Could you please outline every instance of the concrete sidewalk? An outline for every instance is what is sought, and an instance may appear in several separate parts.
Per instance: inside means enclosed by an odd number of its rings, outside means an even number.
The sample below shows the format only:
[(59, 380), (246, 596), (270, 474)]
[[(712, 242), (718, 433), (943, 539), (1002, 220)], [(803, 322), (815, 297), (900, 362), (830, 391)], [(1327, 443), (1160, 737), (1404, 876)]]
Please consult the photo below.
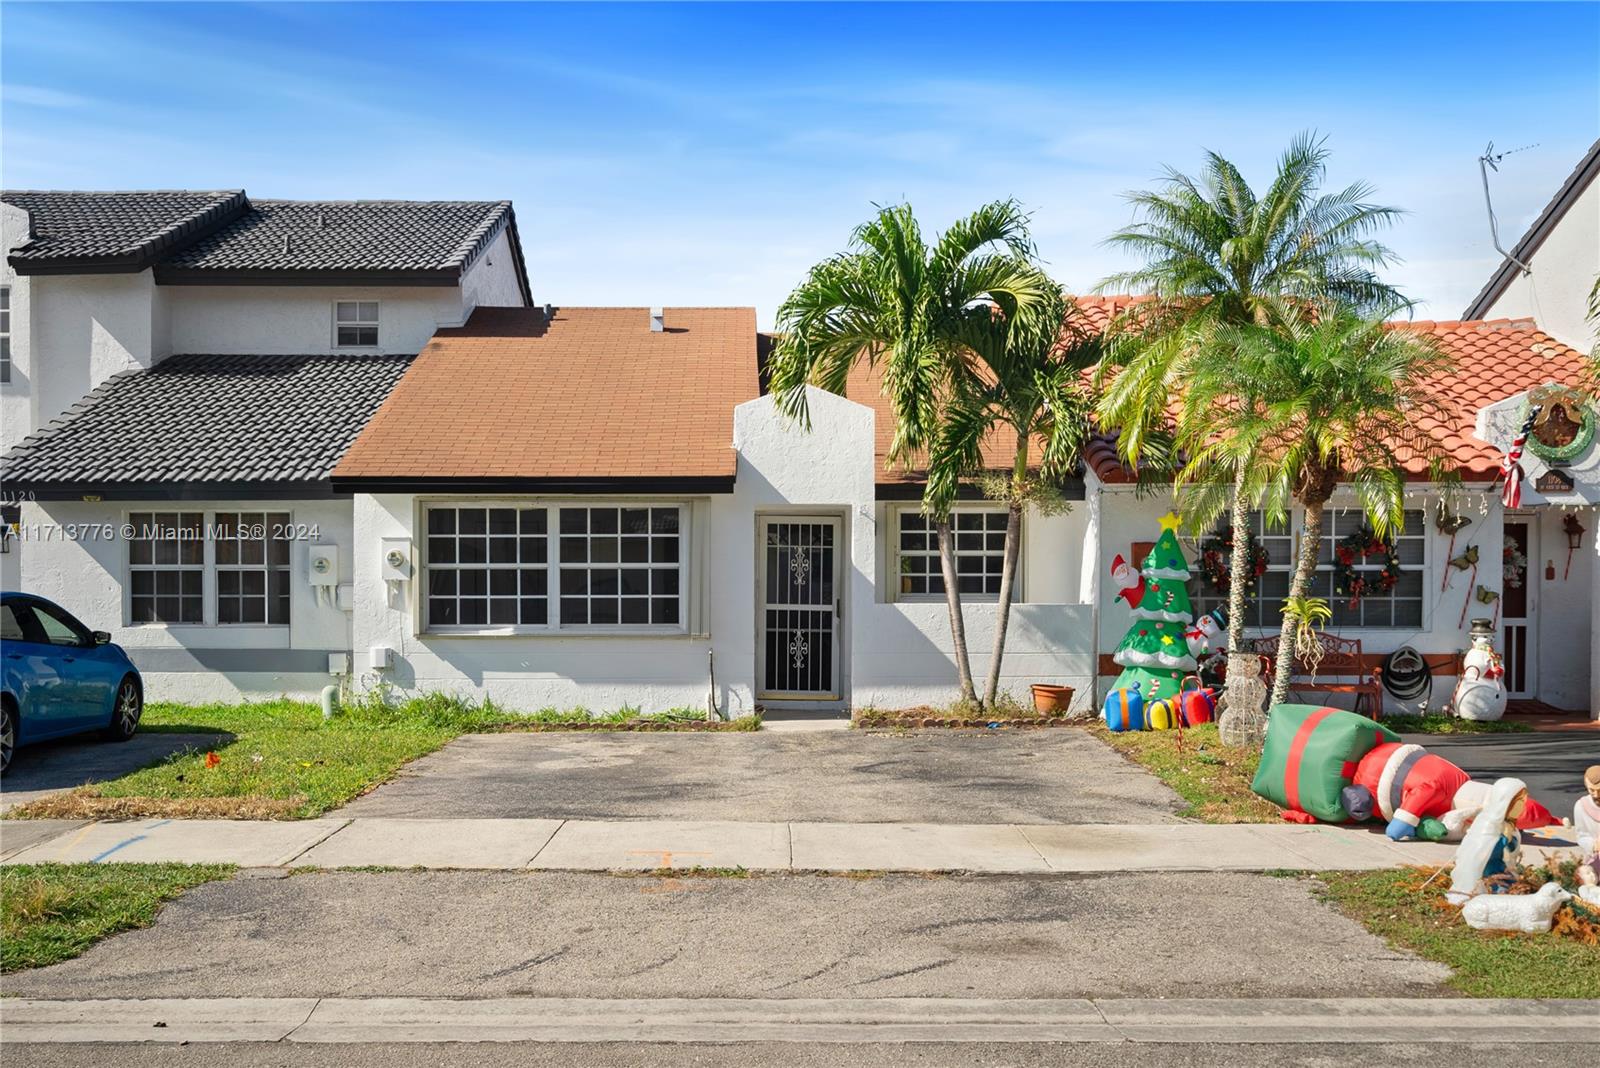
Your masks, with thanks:
[[(741, 868), (753, 871), (838, 871), (1023, 873), (1149, 871), (1365, 870), (1452, 862), (1452, 844), (1389, 841), (1378, 829), (1288, 825), (1074, 825), (835, 823), (356, 818), (296, 821), (153, 820), (86, 823), (0, 820), (0, 855), (6, 864), (138, 862), (231, 863), (246, 867), (362, 867), (632, 871), (671, 868)], [(1523, 845), (1531, 861), (1576, 845), (1570, 838), (1530, 838)]]
[(991, 999), (957, 998), (810, 999), (374, 998), (219, 998), (124, 1000), (44, 1000), (21, 998), (6, 1001), (4, 1043), (209, 1042), (386, 1043), (453, 1042), (982, 1042), (1447, 1044), (1592, 1042), (1597, 1010), (1593, 1002), (1477, 999)]

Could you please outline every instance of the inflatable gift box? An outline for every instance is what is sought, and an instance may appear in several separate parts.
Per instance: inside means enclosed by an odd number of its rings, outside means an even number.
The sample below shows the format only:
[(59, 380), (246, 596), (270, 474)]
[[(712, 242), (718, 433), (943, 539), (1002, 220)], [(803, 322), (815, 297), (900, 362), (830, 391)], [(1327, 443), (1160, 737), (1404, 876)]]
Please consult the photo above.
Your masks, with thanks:
[(1113, 690), (1107, 695), (1103, 708), (1103, 717), (1109, 730), (1115, 732), (1144, 730), (1144, 702), (1138, 685), (1131, 688)]
[(1368, 718), (1340, 709), (1284, 703), (1271, 709), (1262, 757), (1251, 789), (1286, 810), (1284, 818), (1305, 823), (1313, 819), (1337, 824), (1350, 818), (1340, 793), (1354, 781), (1360, 759), (1380, 743), (1399, 743), (1399, 736)]

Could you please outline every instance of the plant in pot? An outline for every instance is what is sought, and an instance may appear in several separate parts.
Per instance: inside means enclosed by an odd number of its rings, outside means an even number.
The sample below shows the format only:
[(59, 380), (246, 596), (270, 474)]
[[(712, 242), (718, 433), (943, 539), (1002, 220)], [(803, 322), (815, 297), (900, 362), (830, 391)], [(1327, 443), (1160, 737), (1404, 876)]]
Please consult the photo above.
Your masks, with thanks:
[(1072, 687), (1063, 685), (1036, 683), (1031, 686), (1035, 711), (1044, 715), (1057, 716), (1066, 714), (1070, 709), (1074, 691)]

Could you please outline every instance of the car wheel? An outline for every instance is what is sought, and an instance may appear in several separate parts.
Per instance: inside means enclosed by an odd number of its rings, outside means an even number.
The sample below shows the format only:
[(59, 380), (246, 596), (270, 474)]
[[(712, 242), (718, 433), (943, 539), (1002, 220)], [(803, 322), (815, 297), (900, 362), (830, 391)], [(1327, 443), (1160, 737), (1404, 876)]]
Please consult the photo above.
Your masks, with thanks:
[(9, 768), (14, 753), (16, 737), (16, 723), (9, 700), (0, 703), (0, 775)]
[(112, 721), (105, 733), (108, 739), (121, 742), (130, 740), (136, 733), (142, 713), (142, 697), (139, 686), (132, 677), (123, 680), (117, 693), (113, 711)]

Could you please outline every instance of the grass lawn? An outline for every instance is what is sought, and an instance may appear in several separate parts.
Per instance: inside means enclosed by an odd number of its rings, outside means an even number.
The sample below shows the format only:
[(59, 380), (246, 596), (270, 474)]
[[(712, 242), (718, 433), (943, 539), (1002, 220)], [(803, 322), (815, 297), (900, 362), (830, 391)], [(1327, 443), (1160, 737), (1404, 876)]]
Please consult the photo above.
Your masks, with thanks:
[(1439, 712), (1416, 716), (1390, 716), (1381, 721), (1385, 726), (1400, 734), (1415, 733), (1449, 735), (1503, 733), (1524, 733), (1533, 730), (1527, 724), (1513, 720), (1483, 722), (1459, 719)]
[[(689, 709), (644, 716), (632, 708), (593, 717), (584, 710), (519, 713), (437, 694), (391, 705), (370, 701), (347, 705), (331, 720), (323, 721), (319, 705), (288, 700), (232, 705), (152, 704), (146, 708), (142, 731), (216, 732), (216, 743), (181, 753), (143, 770), (22, 806), (6, 814), (15, 818), (223, 818), (294, 819), (315, 817), (391, 778), (405, 763), (435, 750), (462, 733), (484, 731), (582, 729), (688, 729), (703, 726), (703, 713)], [(760, 724), (754, 716), (719, 725), (721, 729), (751, 730)]]
[(1098, 719), (1087, 729), (1132, 761), (1149, 770), (1189, 803), (1178, 815), (1211, 823), (1281, 823), (1279, 807), (1253, 793), (1250, 788), (1259, 760), (1259, 750), (1222, 744), (1215, 723), (1184, 729), (1180, 752), (1178, 731), (1110, 732)]
[[(1586, 942), (1584, 938), (1600, 938), (1600, 910), (1579, 911), (1583, 903), (1573, 901), (1557, 915), (1558, 925), (1568, 924), (1565, 933), (1537, 934), (1477, 931), (1467, 926), (1443, 897), (1450, 876), (1444, 871), (1425, 886), (1421, 885), (1437, 870), (1412, 868), (1382, 871), (1325, 873), (1319, 876), (1318, 895), (1390, 943), (1451, 967), (1455, 974), (1448, 983), (1461, 993), (1479, 997), (1600, 998), (1600, 942)], [(1534, 881), (1542, 883), (1547, 873), (1534, 873)], [(1571, 886), (1570, 872), (1559, 880)]]
[(74, 865), (47, 864), (0, 867), (0, 973), (59, 963), (77, 956), (106, 936), (152, 924), (163, 903), (191, 887), (232, 875), (234, 867), (226, 865), (137, 864)]

